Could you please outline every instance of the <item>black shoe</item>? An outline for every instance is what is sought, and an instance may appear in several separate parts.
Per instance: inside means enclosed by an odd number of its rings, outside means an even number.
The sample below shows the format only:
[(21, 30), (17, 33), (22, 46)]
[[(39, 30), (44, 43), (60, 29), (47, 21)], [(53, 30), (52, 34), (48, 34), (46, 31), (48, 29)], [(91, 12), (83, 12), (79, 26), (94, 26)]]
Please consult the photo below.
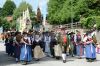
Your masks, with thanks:
[(63, 60), (63, 63), (66, 63), (66, 60)]
[(91, 59), (90, 62), (94, 62), (95, 61)]
[(56, 57), (57, 60), (60, 60), (60, 57)]
[(36, 59), (36, 61), (40, 61), (40, 59)]
[(27, 65), (27, 62), (23, 62), (25, 63), (22, 63), (22, 65)]
[(74, 55), (71, 56), (74, 57)]
[(18, 61), (15, 62), (18, 63)]
[(78, 59), (82, 59), (82, 57), (78, 57)]
[(90, 59), (88, 59), (87, 62), (94, 62)]
[(52, 58), (55, 58), (55, 56), (52, 56)]
[(19, 60), (15, 62), (17, 63), (21, 62), (19, 61)]

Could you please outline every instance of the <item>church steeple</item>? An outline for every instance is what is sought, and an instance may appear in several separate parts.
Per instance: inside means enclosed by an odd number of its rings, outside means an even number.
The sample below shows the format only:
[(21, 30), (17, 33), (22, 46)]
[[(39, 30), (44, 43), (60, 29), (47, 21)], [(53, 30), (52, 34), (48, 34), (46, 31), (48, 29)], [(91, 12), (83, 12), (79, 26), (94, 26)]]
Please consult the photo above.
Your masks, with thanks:
[(41, 13), (40, 6), (40, 0), (38, 3), (37, 14), (37, 21), (40, 22), (42, 21)]

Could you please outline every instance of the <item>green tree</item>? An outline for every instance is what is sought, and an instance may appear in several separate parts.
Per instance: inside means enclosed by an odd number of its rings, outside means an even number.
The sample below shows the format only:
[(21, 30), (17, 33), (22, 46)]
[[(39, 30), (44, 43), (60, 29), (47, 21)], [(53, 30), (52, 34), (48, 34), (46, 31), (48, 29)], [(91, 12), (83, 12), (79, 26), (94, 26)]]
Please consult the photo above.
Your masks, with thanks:
[(2, 9), (1, 7), (0, 10), (0, 14), (1, 16)]
[(5, 17), (11, 15), (13, 15), (13, 12), (16, 7), (15, 3), (13, 1), (9, 0), (7, 0), (4, 5), (2, 9), (2, 16)]
[(63, 4), (65, 1), (65, 0), (50, 0), (48, 4), (48, 15), (49, 13), (48, 18), (50, 23), (53, 24), (60, 24), (60, 19), (61, 21), (60, 17), (59, 13), (60, 13), (61, 8), (62, 10)]
[(100, 16), (96, 16), (95, 19), (96, 19), (95, 22), (96, 20), (97, 29), (100, 30)]
[(2, 25), (2, 18), (0, 16), (0, 28)]
[[(71, 18), (73, 18), (74, 21), (79, 21), (80, 17), (80, 15), (81, 11), (86, 12), (83, 10), (87, 10), (86, 9), (85, 5), (86, 6), (84, 3), (84, 0), (50, 0), (48, 6), (48, 10), (49, 18), (48, 18), (51, 24), (52, 23), (59, 24), (63, 24), (71, 22)], [(72, 8), (72, 13), (71, 11)]]
[(11, 23), (7, 21), (7, 20), (2, 18), (1, 16), (0, 18), (0, 28), (2, 25), (4, 31), (5, 30), (9, 30), (11, 27)]
[(93, 28), (96, 23), (97, 27), (96, 25), (97, 29), (100, 29), (100, 16), (90, 16), (92, 17), (83, 18), (82, 17), (81, 22), (83, 26), (83, 27), (91, 29)]
[(14, 15), (13, 13), (14, 20), (15, 20), (21, 16), (22, 16), (23, 12), (23, 11), (27, 10), (27, 7), (29, 9), (30, 13), (30, 17), (33, 18), (35, 13), (32, 11), (32, 6), (29, 4), (25, 2), (22, 2), (19, 6), (19, 7), (14, 10)]
[[(73, 18), (73, 22), (77, 22), (81, 20), (82, 24), (87, 28), (92, 28), (94, 24), (98, 24), (98, 27), (100, 25), (99, 22), (99, 17), (98, 19), (94, 19), (94, 15), (96, 17), (100, 16), (100, 0), (50, 0), (48, 4), (48, 17), (49, 23), (54, 24), (62, 24), (71, 23), (71, 19)], [(82, 16), (82, 20), (81, 18)]]

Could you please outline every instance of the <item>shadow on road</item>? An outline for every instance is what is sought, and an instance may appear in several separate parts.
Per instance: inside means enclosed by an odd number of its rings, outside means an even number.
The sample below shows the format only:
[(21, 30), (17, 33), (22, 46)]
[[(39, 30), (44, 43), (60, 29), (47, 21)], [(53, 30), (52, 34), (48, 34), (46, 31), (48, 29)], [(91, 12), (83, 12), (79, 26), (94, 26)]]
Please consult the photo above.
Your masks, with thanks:
[(0, 66), (4, 66), (8, 65), (8, 66), (12, 64), (15, 64), (15, 59), (7, 55), (4, 51), (0, 51)]

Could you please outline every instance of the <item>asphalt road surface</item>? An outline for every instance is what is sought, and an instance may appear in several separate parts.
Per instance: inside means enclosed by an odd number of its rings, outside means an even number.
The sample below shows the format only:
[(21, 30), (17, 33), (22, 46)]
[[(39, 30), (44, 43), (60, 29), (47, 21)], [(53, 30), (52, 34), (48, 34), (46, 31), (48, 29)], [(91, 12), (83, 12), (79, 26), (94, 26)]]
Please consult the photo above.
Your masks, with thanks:
[[(25, 65), (26, 66), (100, 66), (100, 54), (97, 54), (97, 61), (93, 62), (86, 62), (85, 58), (83, 59), (78, 59), (75, 57), (71, 58), (73, 57), (67, 57), (67, 62), (65, 63), (62, 62), (62, 60), (58, 60), (51, 58), (47, 58), (49, 57), (44, 58), (39, 61), (33, 61), (29, 63), (31, 64)], [(5, 48), (4, 43), (0, 42), (0, 66), (1, 66), (25, 66), (21, 64), (20, 63), (16, 63), (14, 58), (13, 58), (9, 56), (5, 53)]]

